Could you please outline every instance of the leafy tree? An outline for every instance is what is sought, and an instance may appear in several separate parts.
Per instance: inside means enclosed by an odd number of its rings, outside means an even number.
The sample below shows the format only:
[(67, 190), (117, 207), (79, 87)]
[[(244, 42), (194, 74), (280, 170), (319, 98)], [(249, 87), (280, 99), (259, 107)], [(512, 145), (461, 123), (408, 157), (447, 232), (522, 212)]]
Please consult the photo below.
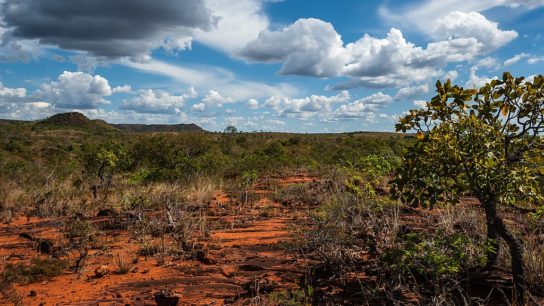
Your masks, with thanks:
[(98, 184), (94, 184), (91, 188), (93, 192), (93, 197), (97, 198), (99, 189), (107, 190), (112, 182), (113, 175), (116, 169), (126, 166), (130, 163), (126, 149), (122, 144), (113, 141), (104, 144), (100, 144), (96, 146), (90, 146), (84, 149), (85, 168), (90, 173), (96, 176), (99, 180)]
[(512, 261), (512, 270), (517, 301), (523, 301), (525, 285), (522, 242), (507, 227), (497, 211), (499, 205), (514, 205), (523, 201), (537, 203), (542, 199), (542, 188), (538, 181), (543, 178), (540, 169), (532, 163), (536, 154), (542, 156), (544, 143), (539, 135), (544, 129), (544, 76), (536, 76), (532, 82), (521, 77), (517, 78), (504, 72), (502, 80), (494, 80), (477, 90), (453, 86), (449, 80), (444, 84), (436, 82), (437, 94), (424, 108), (410, 111), (396, 126), (396, 130), (404, 132), (412, 130), (417, 132), (417, 142), (406, 153), (393, 181), (392, 193), (415, 206), (432, 207), (438, 202), (458, 203), (462, 196), (475, 195), (484, 209), (487, 222), (487, 237), (490, 250), (487, 255), (487, 266), (491, 269), (496, 263), (500, 249), (499, 238), (504, 239), (509, 248)]
[(229, 125), (225, 128), (224, 132), (227, 133), (233, 134), (238, 132), (237, 128), (233, 125)]

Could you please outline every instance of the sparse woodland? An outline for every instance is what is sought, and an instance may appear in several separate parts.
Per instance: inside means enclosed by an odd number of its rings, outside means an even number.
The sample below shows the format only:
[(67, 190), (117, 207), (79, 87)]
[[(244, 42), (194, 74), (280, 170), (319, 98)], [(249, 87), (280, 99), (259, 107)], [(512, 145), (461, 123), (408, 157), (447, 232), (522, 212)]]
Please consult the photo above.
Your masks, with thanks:
[[(290, 305), (537, 305), (544, 303), (544, 145), (541, 133), (544, 129), (544, 78), (536, 77), (531, 82), (508, 75), (477, 90), (467, 90), (448, 83), (437, 83), (437, 94), (424, 108), (412, 111), (399, 121), (396, 133), (301, 134), (239, 132), (231, 125), (223, 133), (191, 132), (129, 132), (95, 126), (40, 122), (0, 122), (0, 276), (1, 303), (28, 305), (57, 301), (72, 303), (99, 300), (122, 303), (144, 302), (189, 304)], [(63, 297), (51, 287), (74, 286), (77, 294)]]

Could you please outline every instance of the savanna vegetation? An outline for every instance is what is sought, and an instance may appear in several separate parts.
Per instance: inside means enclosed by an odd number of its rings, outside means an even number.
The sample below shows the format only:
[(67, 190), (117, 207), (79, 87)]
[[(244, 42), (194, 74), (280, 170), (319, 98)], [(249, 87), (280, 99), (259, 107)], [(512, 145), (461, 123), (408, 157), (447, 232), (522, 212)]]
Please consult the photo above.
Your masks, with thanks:
[[(542, 201), (544, 177), (544, 143), (540, 134), (544, 128), (544, 77), (528, 81), (507, 74), (476, 91), (438, 81), (436, 94), (424, 108), (411, 111), (397, 123), (397, 133), (298, 134), (240, 132), (231, 125), (223, 133), (191, 132), (126, 132), (101, 122), (75, 126), (65, 122), (0, 122), (0, 216), (3, 236), (15, 235), (20, 245), (0, 249), (0, 289), (8, 302), (22, 304), (34, 302), (38, 293), (30, 285), (68, 275), (96, 284), (109, 278), (119, 282), (159, 270), (159, 274), (220, 277), (236, 293), (219, 295), (218, 302), (260, 305), (538, 305), (544, 297), (544, 208)], [(253, 246), (286, 257), (268, 266), (258, 251), (244, 247), (245, 240), (257, 239), (250, 234), (263, 228), (262, 232), (286, 233), (286, 238)], [(148, 283), (150, 292), (134, 292), (133, 298), (154, 292), (154, 302), (180, 300), (162, 291), (163, 285)], [(235, 245), (221, 236), (245, 233)], [(173, 286), (189, 286), (180, 279)]]

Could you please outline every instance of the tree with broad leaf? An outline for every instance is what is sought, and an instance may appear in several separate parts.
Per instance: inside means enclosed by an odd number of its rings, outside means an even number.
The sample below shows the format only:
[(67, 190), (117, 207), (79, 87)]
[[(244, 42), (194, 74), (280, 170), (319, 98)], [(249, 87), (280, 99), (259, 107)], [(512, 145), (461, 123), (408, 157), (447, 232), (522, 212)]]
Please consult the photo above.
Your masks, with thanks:
[(412, 110), (396, 124), (396, 131), (417, 131), (417, 142), (406, 153), (392, 183), (392, 193), (403, 201), (412, 205), (432, 208), (437, 203), (458, 203), (461, 197), (471, 195), (478, 198), (486, 216), (488, 252), (487, 257), (487, 268), (495, 267), (500, 249), (499, 239), (504, 239), (510, 252), (516, 302), (523, 303), (525, 298), (525, 277), (522, 242), (507, 226), (496, 209), (502, 205), (515, 205), (521, 203), (539, 204), (542, 200), (543, 188), (539, 182), (543, 175), (541, 167), (535, 165), (534, 161), (544, 156), (544, 141), (539, 135), (544, 129), (544, 76), (538, 75), (532, 81), (514, 77), (506, 71), (501, 80), (494, 80), (477, 90), (453, 86), (449, 80), (443, 85), (439, 80), (436, 84), (437, 95), (423, 108)]
[(237, 128), (233, 125), (228, 125), (224, 130), (225, 133), (233, 134), (238, 132)]

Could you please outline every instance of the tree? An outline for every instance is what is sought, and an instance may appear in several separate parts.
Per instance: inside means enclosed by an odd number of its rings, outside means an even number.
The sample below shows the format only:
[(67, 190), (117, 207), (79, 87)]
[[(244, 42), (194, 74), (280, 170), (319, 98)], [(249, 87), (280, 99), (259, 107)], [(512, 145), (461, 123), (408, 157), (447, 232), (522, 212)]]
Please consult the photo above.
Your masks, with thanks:
[(500, 249), (499, 239), (503, 238), (509, 248), (512, 261), (512, 271), (517, 302), (523, 302), (525, 284), (522, 242), (507, 228), (496, 208), (501, 205), (515, 205), (521, 202), (541, 203), (542, 188), (538, 181), (543, 177), (539, 168), (533, 164), (535, 157), (543, 156), (544, 143), (539, 134), (544, 131), (544, 76), (536, 76), (533, 81), (527, 81), (523, 77), (515, 78), (504, 72), (502, 80), (493, 80), (478, 90), (453, 86), (449, 80), (444, 84), (436, 83), (437, 94), (424, 108), (411, 111), (396, 124), (396, 130), (404, 132), (411, 130), (417, 132), (417, 143), (407, 151), (392, 183), (392, 193), (411, 205), (431, 208), (438, 202), (458, 203), (462, 196), (473, 195), (478, 198), (485, 212), (487, 227), (487, 242), (490, 246), (487, 256), (487, 268), (495, 267)]
[(128, 155), (124, 146), (116, 142), (109, 142), (104, 144), (100, 144), (97, 146), (92, 146), (84, 149), (85, 157), (85, 167), (88, 172), (96, 176), (98, 182), (91, 187), (95, 200), (98, 196), (98, 191), (101, 189), (107, 191), (112, 181), (115, 170), (129, 164), (130, 162)]
[(237, 133), (238, 130), (237, 129), (234, 125), (229, 125), (225, 128), (224, 132), (226, 133), (230, 133), (232, 134)]

